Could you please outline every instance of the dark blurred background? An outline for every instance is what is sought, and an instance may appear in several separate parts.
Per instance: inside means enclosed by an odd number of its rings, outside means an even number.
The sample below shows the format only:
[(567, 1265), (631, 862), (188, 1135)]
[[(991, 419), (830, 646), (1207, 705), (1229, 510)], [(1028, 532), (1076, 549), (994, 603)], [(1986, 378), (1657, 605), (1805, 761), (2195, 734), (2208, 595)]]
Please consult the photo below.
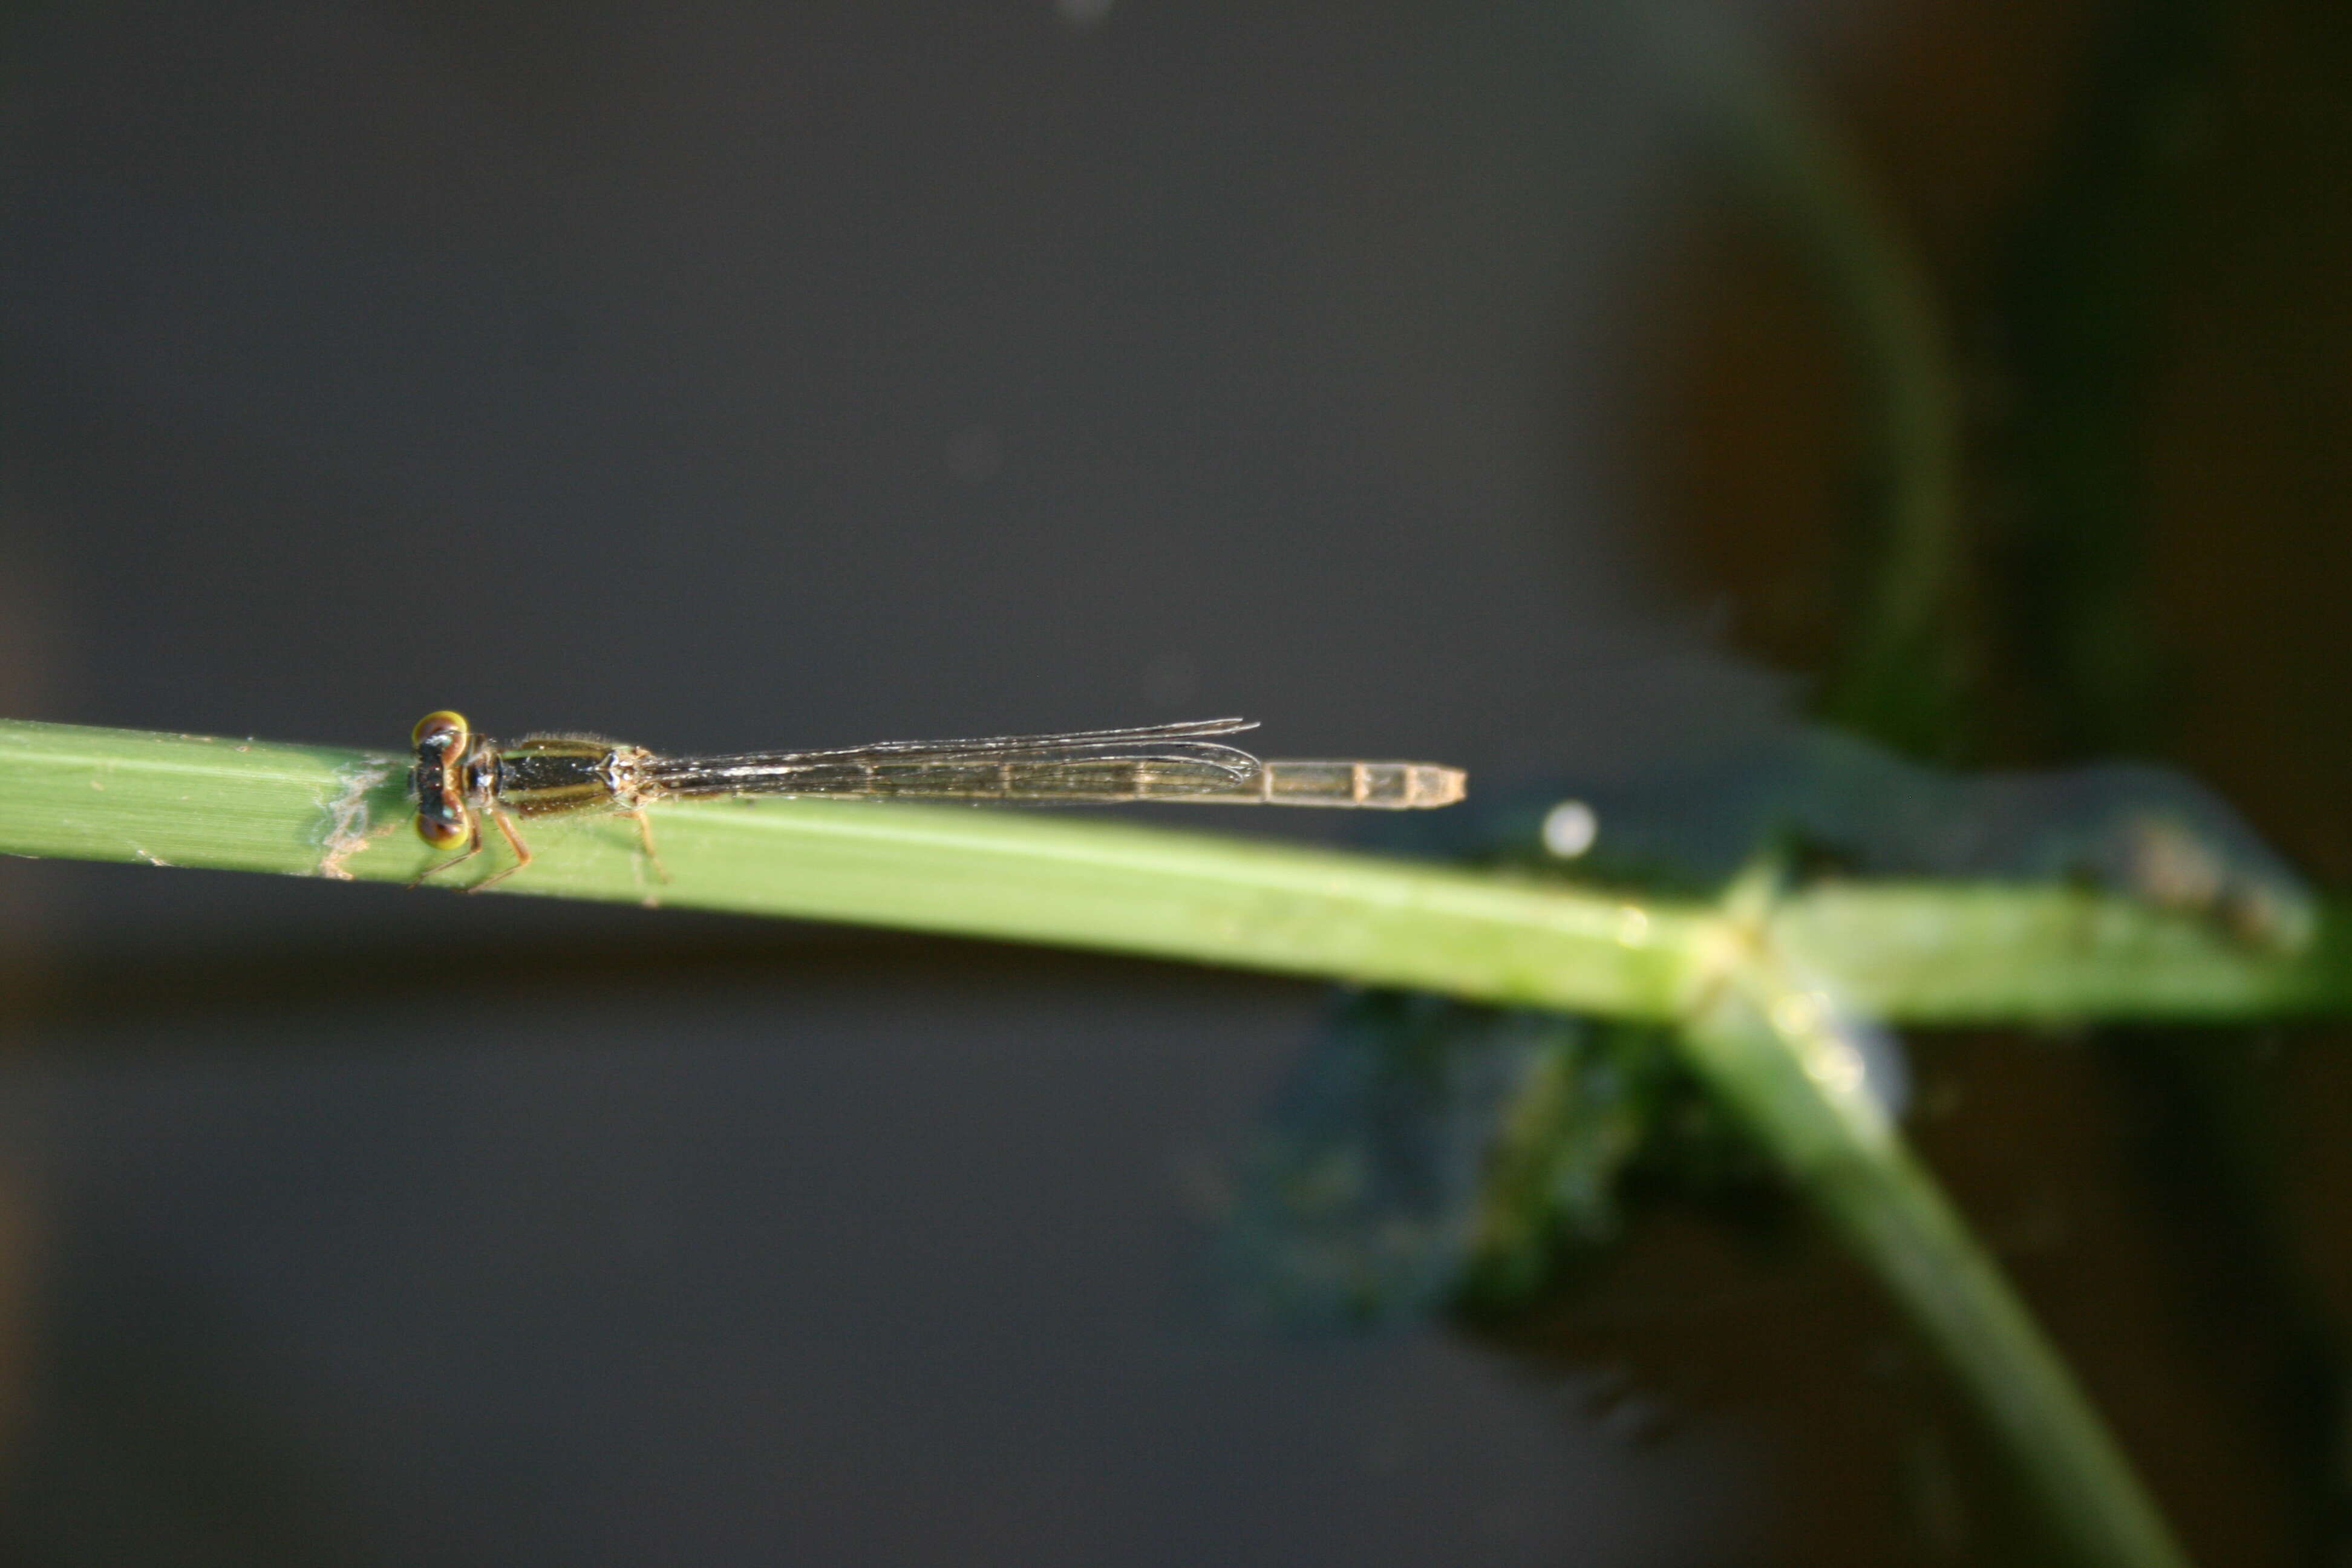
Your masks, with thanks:
[[(1858, 398), (1833, 320), (1694, 122), (1670, 46), (1580, 5), (431, 4), (15, 6), (0, 41), (0, 709), (12, 716), (396, 748), (424, 710), (456, 705), (492, 734), (583, 727), (680, 752), (1252, 715), (1274, 753), (1427, 756), (1499, 785), (1730, 751), (1800, 721), (1835, 637)], [(1435, 1331), (1301, 1344), (1230, 1322), (1197, 1267), (1227, 1155), (1326, 1007), (1312, 985), (982, 946), (276, 879), (0, 864), (7, 1037), (0, 1100), (0, 1547), (21, 1563), (1664, 1563), (1946, 1559), (1963, 1551), (1937, 1412), (1868, 1295), (1825, 1259), (1782, 1269), (1676, 1232), (1575, 1356), (1543, 1373)], [(2196, 767), (2311, 869), (2352, 875), (2342, 685), (2352, 29), (2336, 5), (1825, 0), (1742, 15), (1824, 122), (1843, 128), (1946, 311), (1973, 438), (1996, 449), (2034, 421), (2035, 258), (2086, 248), (2127, 278), (2105, 395), (2160, 703), (2120, 744)], [(2130, 1183), (2138, 1114), (2082, 1055), (1997, 1040), (1952, 1049), (2022, 1096), (1952, 1119), (1943, 1156), (2210, 1560), (2284, 1561), (2293, 1473), (2183, 1306), (2136, 1337), (2106, 1318), (2167, 1289), (2165, 1210)], [(2325, 1132), (2347, 1086), (2318, 1052), (2281, 1050), (2297, 1194), (2319, 1229), (2352, 1186)], [(2151, 196), (2094, 222), (2096, 129), (2153, 104)], [(1995, 761), (2069, 761), (2063, 723), (2038, 710), (1985, 725)], [(2056, 1122), (2066, 1159), (1967, 1171)], [(2352, 1287), (2342, 1248), (2311, 1265), (2318, 1295)], [(1969, 505), (1994, 519), (2027, 504), (1987, 480)]]

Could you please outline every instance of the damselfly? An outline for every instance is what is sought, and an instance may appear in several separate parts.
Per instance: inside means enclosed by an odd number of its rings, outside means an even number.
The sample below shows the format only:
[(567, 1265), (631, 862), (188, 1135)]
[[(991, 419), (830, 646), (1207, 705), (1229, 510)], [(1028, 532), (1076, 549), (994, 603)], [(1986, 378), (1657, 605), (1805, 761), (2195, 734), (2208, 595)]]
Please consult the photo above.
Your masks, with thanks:
[(1385, 809), (1437, 808), (1463, 799), (1466, 777), (1460, 770), (1429, 763), (1352, 761), (1265, 761), (1217, 739), (1257, 728), (1251, 721), (1222, 719), (1127, 729), (932, 742), (888, 742), (840, 749), (668, 758), (640, 747), (585, 736), (538, 735), (502, 744), (475, 731), (461, 714), (443, 710), (420, 720), (412, 735), (417, 833), (432, 847), (465, 849), (425, 872), (420, 881), (480, 853), (486, 816), (513, 850), (516, 863), (476, 885), (484, 887), (522, 868), (532, 857), (510, 819), (604, 810), (634, 817), (649, 858), (654, 851), (644, 807), (660, 801), (739, 795), (814, 795), (1052, 805), (1168, 801)]

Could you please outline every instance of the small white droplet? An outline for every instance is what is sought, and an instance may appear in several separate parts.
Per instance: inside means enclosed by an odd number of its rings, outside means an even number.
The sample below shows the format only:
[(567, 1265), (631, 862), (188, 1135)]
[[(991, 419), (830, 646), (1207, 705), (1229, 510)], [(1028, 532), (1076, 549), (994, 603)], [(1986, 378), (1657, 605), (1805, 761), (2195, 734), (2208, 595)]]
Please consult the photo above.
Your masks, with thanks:
[(1546, 850), (1554, 857), (1564, 859), (1578, 858), (1590, 850), (1597, 838), (1599, 825), (1597, 816), (1590, 805), (1580, 800), (1561, 801), (1550, 809), (1542, 822), (1541, 837)]

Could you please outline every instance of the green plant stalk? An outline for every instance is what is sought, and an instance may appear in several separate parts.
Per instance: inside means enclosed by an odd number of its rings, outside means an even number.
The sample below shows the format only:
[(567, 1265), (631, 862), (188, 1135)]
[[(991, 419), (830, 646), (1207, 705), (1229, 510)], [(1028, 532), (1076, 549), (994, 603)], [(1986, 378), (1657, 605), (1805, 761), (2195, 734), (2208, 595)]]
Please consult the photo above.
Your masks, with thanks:
[(1868, 498), (1845, 647), (1815, 706), (1821, 716), (1916, 756), (1947, 759), (1968, 694), (1967, 552), (1960, 510), (1961, 426), (1958, 374), (1934, 289), (1850, 141), (1795, 85), (1763, 38), (1693, 6), (1628, 6), (1719, 155), (1781, 235), (1832, 316), (1856, 376)]
[[(631, 821), (607, 813), (520, 822), (536, 858), (493, 892), (615, 900), (838, 921), (1165, 957), (1652, 1017), (1671, 1015), (1687, 923), (1704, 910), (1643, 911), (1617, 898), (1506, 883), (1434, 866), (1140, 826), (1083, 813), (993, 811), (822, 799), (666, 803), (649, 812), (665, 881), (642, 853)], [(448, 858), (416, 839), (403, 760), (331, 748), (0, 721), (0, 852), (405, 882)], [(482, 855), (428, 881), (416, 896), (462, 888), (513, 863), (493, 832)]]
[(2078, 1561), (2108, 1568), (2186, 1568), (2188, 1559), (2071, 1372), (1942, 1193), (1865, 1089), (1850, 1021), (1807, 986), (1793, 983), (1760, 945), (1727, 963), (1684, 1032), (1691, 1063), (1714, 1091), (1763, 1133), (1786, 1171), (1895, 1300), (1991, 1429), (2002, 1452)]
[(1936, 755), (1959, 727), (1961, 636), (1955, 592), (1966, 564), (1959, 514), (1959, 399), (1933, 289), (1878, 201), (1858, 159), (1832, 128), (1760, 68), (1742, 93), (1727, 91), (1723, 102), (1745, 121), (1738, 142), (1774, 216), (1790, 233), (1824, 297), (1841, 315), (1844, 340), (1861, 377), (1872, 499), (1869, 547), (1861, 552), (1869, 573), (1853, 618), (1853, 635), (1821, 701), (1822, 714), (1916, 755)]
[[(2340, 1005), (2347, 963), (2342, 916), (2323, 918), (2294, 963), (2252, 963), (2182, 926), (2126, 914), (2111, 900), (2063, 888), (1843, 888), (1832, 884), (1742, 911), (1737, 890), (1721, 922), (1706, 932), (1684, 1037), (1691, 1064), (1742, 1116), (1893, 1297), (1971, 1399), (2072, 1551), (2086, 1563), (2169, 1568), (2187, 1560), (2074, 1378), (1927, 1174), (1861, 1089), (1861, 1058), (1843, 1007), (1882, 1018), (1939, 1023), (2178, 1016), (2252, 1018), (2279, 1006)], [(1866, 573), (1844, 652), (1818, 704), (1824, 715), (1916, 755), (1948, 755), (1964, 728), (1972, 648), (1959, 508), (1960, 442), (1955, 374), (1932, 288), (1882, 210), (1853, 152), (1748, 40), (1675, 9), (1649, 14), (1707, 121), (1836, 310), (1859, 374), (1874, 486)]]

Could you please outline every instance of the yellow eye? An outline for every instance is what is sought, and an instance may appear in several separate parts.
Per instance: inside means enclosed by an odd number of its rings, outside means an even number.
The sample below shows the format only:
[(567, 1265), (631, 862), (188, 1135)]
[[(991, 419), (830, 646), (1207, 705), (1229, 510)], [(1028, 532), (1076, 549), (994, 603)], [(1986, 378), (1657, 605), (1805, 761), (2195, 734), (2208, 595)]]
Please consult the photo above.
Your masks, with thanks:
[(445, 733), (466, 734), (470, 727), (463, 715), (451, 710), (438, 710), (428, 714), (418, 721), (412, 732), (412, 746), (422, 744), (429, 735)]
[(416, 819), (416, 828), (419, 837), (429, 846), (437, 849), (452, 848), (467, 838), (467, 832), (465, 826), (420, 814)]

